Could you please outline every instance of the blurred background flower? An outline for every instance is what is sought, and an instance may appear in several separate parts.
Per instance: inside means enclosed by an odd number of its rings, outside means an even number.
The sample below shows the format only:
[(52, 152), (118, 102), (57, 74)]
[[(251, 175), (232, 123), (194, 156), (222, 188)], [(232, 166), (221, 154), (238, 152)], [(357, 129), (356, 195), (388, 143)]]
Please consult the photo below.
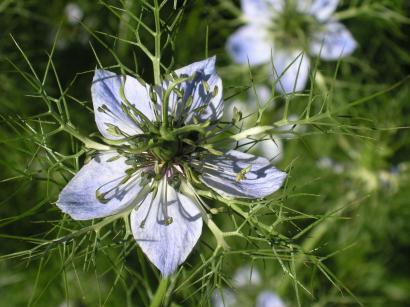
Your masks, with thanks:
[(212, 296), (212, 303), (214, 307), (231, 307), (238, 306), (249, 307), (253, 306), (260, 307), (284, 307), (286, 306), (282, 299), (274, 292), (268, 289), (265, 289), (266, 285), (263, 283), (262, 278), (258, 270), (249, 266), (244, 266), (237, 269), (232, 278), (232, 289), (225, 288), (219, 289), (215, 289)]
[(349, 55), (356, 49), (357, 44), (349, 31), (343, 24), (335, 20), (332, 16), (338, 5), (338, 0), (323, 1), (293, 0), (288, 1), (278, 0), (241, 0), (241, 7), (244, 14), (243, 18), (246, 24), (240, 28), (228, 38), (226, 47), (233, 60), (238, 64), (254, 66), (264, 64), (272, 66), (271, 76), (276, 80), (276, 88), (279, 92), (288, 93), (304, 90), (309, 79), (309, 71), (312, 64), (309, 56), (318, 56), (324, 60), (336, 60)]

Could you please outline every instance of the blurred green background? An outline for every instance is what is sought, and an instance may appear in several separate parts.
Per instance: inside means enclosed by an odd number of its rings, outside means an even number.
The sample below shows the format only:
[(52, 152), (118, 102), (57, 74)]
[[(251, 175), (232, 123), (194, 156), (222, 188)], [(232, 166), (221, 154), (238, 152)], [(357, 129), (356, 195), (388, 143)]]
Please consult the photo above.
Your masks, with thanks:
[[(339, 11), (354, 12), (343, 21), (360, 45), (354, 55), (341, 63), (337, 77), (333, 82), (337, 63), (318, 63), (327, 85), (332, 85), (332, 106), (342, 106), (359, 99), (369, 98), (336, 117), (341, 126), (318, 127), (314, 125), (306, 126), (294, 137), (283, 140), (283, 157), (277, 167), (290, 170), (285, 206), (303, 216), (326, 216), (296, 242), (313, 253), (325, 256), (324, 262), (337, 282), (333, 284), (315, 267), (305, 263), (298, 265), (297, 278), (312, 292), (312, 297), (300, 290), (302, 306), (357, 306), (360, 302), (366, 306), (408, 306), (410, 301), (410, 162), (410, 102), (409, 71), (410, 59), (409, 18), (410, 4), (407, 0), (341, 1)], [(54, 205), (59, 191), (71, 176), (70, 172), (81, 166), (84, 158), (64, 160), (59, 154), (68, 155), (78, 152), (81, 145), (62, 132), (43, 140), (42, 134), (55, 128), (51, 122), (37, 120), (34, 116), (47, 110), (15, 67), (27, 73), (29, 68), (13, 39), (24, 51), (36, 71), (43, 74), (49, 62), (49, 55), (55, 42), (53, 61), (62, 88), (67, 90), (66, 96), (72, 122), (85, 134), (96, 132), (91, 109), (90, 90), (93, 69), (98, 65), (94, 51), (104, 66), (117, 65), (112, 56), (91, 34), (97, 31), (125, 38), (132, 35), (123, 23), (98, 1), (76, 1), (0, 0), (0, 7), (0, 245), (0, 306), (147, 306), (158, 282), (158, 274), (135, 246), (132, 239), (122, 240), (123, 224), (117, 223), (99, 239), (89, 233), (72, 244), (60, 244), (49, 250), (26, 252), (34, 247), (88, 224), (69, 221)], [(163, 60), (177, 68), (204, 58), (206, 54), (217, 55), (218, 70), (223, 79), (225, 98), (246, 99), (246, 90), (251, 84), (248, 71), (237, 70), (225, 51), (225, 41), (239, 24), (234, 13), (227, 8), (227, 1), (205, 1), (189, 1), (176, 34), (174, 51), (168, 49)], [(225, 260), (221, 273), (228, 280), (236, 268), (251, 261), (262, 273), (265, 287), (277, 292), (289, 306), (297, 306), (293, 285), (287, 281), (278, 262), (261, 260), (234, 253)], [(214, 284), (203, 285), (197, 275), (197, 281), (177, 287), (180, 279), (169, 297), (172, 306), (207, 306)], [(100, 35), (126, 66), (136, 70), (146, 81), (153, 81), (150, 63), (139, 50), (109, 37)], [(209, 233), (205, 233), (185, 267), (189, 270), (198, 265), (208, 253)], [(283, 114), (284, 100), (277, 97), (276, 104), (264, 115), (263, 122), (268, 124), (280, 119)], [(316, 220), (307, 218), (293, 221), (282, 230), (291, 235), (312, 224)], [(59, 86), (53, 76), (44, 82), (49, 96), (59, 96)], [(300, 114), (308, 101), (302, 96), (291, 103), (291, 113)], [(109, 1), (107, 3), (138, 11), (141, 5), (136, 1)], [(266, 80), (255, 72), (255, 79), (269, 86)], [(346, 286), (352, 293), (341, 290), (341, 285)], [(226, 99), (227, 109), (232, 99)], [(169, 14), (174, 14), (170, 3)], [(239, 2), (229, 2), (238, 7)]]

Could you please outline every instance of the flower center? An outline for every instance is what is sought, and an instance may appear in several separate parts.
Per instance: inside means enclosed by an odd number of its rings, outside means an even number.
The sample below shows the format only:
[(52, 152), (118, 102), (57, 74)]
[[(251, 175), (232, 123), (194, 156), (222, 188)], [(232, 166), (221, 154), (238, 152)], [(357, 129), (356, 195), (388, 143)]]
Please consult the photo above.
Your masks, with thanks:
[[(156, 135), (151, 141), (152, 145), (148, 151), (160, 162), (168, 163), (173, 162), (178, 162), (183, 161), (185, 157), (201, 150), (199, 142), (200, 140), (199, 133), (195, 132), (187, 132), (189, 133), (173, 136), (174, 137), (164, 136), (166, 137)], [(170, 134), (172, 136), (172, 129)]]
[(310, 37), (320, 25), (318, 21), (312, 16), (301, 12), (297, 10), (296, 5), (292, 2), (286, 2), (284, 9), (273, 21), (270, 28), (274, 41), (280, 45), (280, 47), (291, 47), (306, 48)]
[(177, 157), (182, 154), (182, 148), (183, 148), (181, 143), (179, 140), (171, 141), (163, 140), (159, 140), (157, 144), (157, 146), (153, 147), (150, 151), (152, 155), (156, 157), (158, 161), (167, 162), (171, 162)]

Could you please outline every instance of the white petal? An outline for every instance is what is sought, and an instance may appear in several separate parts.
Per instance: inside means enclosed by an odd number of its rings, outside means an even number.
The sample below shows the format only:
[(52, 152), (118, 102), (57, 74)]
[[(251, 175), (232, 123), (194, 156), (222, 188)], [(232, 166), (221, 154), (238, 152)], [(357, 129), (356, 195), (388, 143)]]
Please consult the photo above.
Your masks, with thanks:
[(283, 0), (241, 0), (241, 7), (244, 14), (245, 18), (248, 23), (259, 24), (269, 24), (274, 16), (278, 13), (282, 11), (284, 5)]
[(289, 93), (301, 91), (305, 89), (306, 85), (309, 75), (310, 61), (307, 55), (300, 50), (276, 50), (273, 54), (273, 58), (274, 70), (273, 74), (275, 80), (278, 80), (276, 84), (276, 88), (279, 92), (284, 93)]
[[(62, 211), (68, 214), (75, 220), (85, 220), (104, 217), (118, 213), (135, 204), (140, 198), (142, 189), (139, 185), (139, 175), (137, 172), (127, 183), (119, 184), (125, 177), (125, 171), (130, 167), (125, 162), (125, 158), (121, 157), (112, 161), (106, 161), (115, 157), (117, 153), (109, 152), (111, 153), (101, 153), (81, 168), (79, 172), (75, 175), (60, 193), (57, 205)], [(97, 197), (97, 191), (102, 194), (111, 190), (105, 197), (108, 201), (103, 203)]]
[(329, 19), (330, 17), (335, 11), (339, 3), (339, 0), (298, 0), (298, 4), (297, 6), (299, 10), (303, 13), (308, 13), (314, 16), (320, 21), (324, 21)]
[(262, 280), (261, 276), (259, 272), (256, 268), (251, 267), (247, 265), (247, 266), (240, 267), (235, 273), (232, 279), (233, 285), (238, 288), (243, 287), (245, 287), (251, 285), (255, 286), (260, 284)]
[(349, 30), (341, 23), (332, 21), (323, 25), (323, 30), (315, 35), (312, 39), (310, 46), (310, 52), (314, 55), (319, 56), (325, 60), (336, 60), (342, 57), (348, 56), (356, 49), (357, 45)]
[[(184, 92), (183, 101), (184, 103), (179, 102), (175, 93), (170, 96), (169, 110), (170, 114), (176, 118), (182, 118), (185, 124), (189, 124), (193, 122), (193, 118), (195, 117), (201, 122), (208, 120), (216, 121), (222, 116), (223, 110), (223, 92), (222, 81), (216, 71), (215, 63), (216, 61), (216, 56), (197, 62), (176, 70), (175, 73), (180, 77), (188, 77), (193, 76), (195, 77), (191, 80), (182, 83), (177, 87)], [(188, 109), (185, 104), (188, 100), (191, 95), (193, 99), (191, 106)], [(164, 82), (164, 88), (168, 86), (169, 82)]]
[[(269, 161), (265, 158), (259, 157), (233, 150), (222, 156), (209, 155), (205, 156), (203, 165), (201, 170), (201, 180), (208, 186), (223, 196), (234, 197), (259, 198), (267, 196), (278, 190), (282, 185), (286, 177), (286, 173), (280, 171), (271, 165)], [(249, 170), (244, 176), (244, 178), (239, 179), (238, 175), (245, 170)]]
[(259, 294), (257, 298), (256, 307), (284, 307), (286, 306), (282, 300), (274, 293), (269, 291), (264, 291)]
[(240, 28), (229, 37), (226, 46), (227, 51), (236, 63), (244, 65), (248, 65), (248, 61), (251, 66), (254, 66), (270, 62), (272, 49), (272, 44), (268, 34), (263, 28), (253, 25), (245, 25)]
[(213, 307), (233, 307), (237, 304), (237, 300), (235, 295), (232, 291), (228, 289), (223, 288), (221, 289), (215, 289), (212, 294), (211, 302)]
[[(191, 252), (200, 237), (202, 230), (202, 216), (197, 206), (192, 200), (176, 191), (162, 180), (159, 185), (158, 192), (154, 199), (152, 193), (148, 195), (140, 207), (133, 210), (131, 214), (131, 226), (135, 240), (149, 259), (161, 272), (163, 276), (167, 276), (174, 272), (185, 260)], [(168, 225), (166, 223), (165, 209), (168, 216), (172, 218), (172, 223)], [(167, 196), (165, 199), (165, 187), (166, 186)]]

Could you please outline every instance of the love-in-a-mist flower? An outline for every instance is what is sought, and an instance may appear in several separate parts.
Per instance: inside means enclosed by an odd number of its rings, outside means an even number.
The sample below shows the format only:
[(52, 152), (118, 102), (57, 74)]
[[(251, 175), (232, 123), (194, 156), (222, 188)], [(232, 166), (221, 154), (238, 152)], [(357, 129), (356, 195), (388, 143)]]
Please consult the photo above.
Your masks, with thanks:
[(343, 24), (331, 17), (338, 6), (339, 0), (240, 0), (246, 25), (242, 26), (233, 34), (229, 38), (227, 42), (227, 50), (235, 62), (241, 64), (255, 66), (263, 64), (273, 65), (272, 76), (277, 81), (276, 86), (278, 91), (285, 93), (304, 90), (307, 82), (311, 63), (309, 56), (318, 56), (325, 61), (336, 60), (351, 54), (355, 50), (357, 43)]
[(225, 197), (261, 198), (273, 193), (281, 187), (286, 175), (272, 166), (267, 159), (232, 150), (222, 153), (207, 142), (216, 132), (218, 120), (222, 117), (223, 104), (222, 93), (222, 82), (215, 70), (215, 57), (179, 69), (165, 77), (161, 85), (151, 86), (131, 76), (121, 76), (105, 70), (96, 70), (92, 87), (92, 96), (97, 127), (109, 146), (108, 150), (98, 152), (74, 177), (61, 192), (56, 206), (76, 220), (86, 220), (114, 215), (129, 216), (131, 228), (136, 242), (154, 265), (166, 276), (174, 272), (190, 253), (201, 235), (203, 219), (208, 219), (207, 214), (208, 207), (196, 192), (195, 187), (210, 188)]

